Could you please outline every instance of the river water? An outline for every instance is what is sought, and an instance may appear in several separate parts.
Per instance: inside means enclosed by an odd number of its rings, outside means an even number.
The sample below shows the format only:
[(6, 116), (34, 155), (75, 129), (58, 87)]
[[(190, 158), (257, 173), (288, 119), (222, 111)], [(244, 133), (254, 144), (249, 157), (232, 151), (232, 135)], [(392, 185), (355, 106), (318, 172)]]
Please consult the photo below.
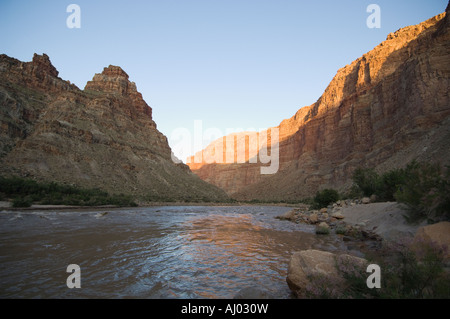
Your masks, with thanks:
[[(346, 249), (336, 235), (316, 236), (313, 227), (279, 220), (274, 217), (289, 211), (290, 207), (262, 206), (174, 206), (170, 207), (148, 207), (102, 211), (64, 211), (0, 212), (0, 298), (232, 298), (244, 288), (256, 288), (273, 298), (284, 299), (292, 297), (286, 283), (288, 261), (293, 252), (312, 248), (333, 251)], [(66, 281), (70, 273), (66, 272), (68, 264), (78, 264), (81, 272), (81, 288), (68, 289)]]

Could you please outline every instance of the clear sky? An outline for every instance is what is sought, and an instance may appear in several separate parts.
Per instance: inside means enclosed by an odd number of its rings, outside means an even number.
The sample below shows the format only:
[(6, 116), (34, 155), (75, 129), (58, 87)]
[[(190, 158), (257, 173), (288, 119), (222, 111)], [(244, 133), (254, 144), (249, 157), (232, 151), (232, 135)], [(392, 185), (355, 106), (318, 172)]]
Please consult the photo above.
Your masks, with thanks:
[[(185, 128), (193, 132), (195, 120), (202, 120), (203, 129), (216, 128), (226, 134), (228, 130), (262, 129), (278, 125), (283, 119), (290, 118), (300, 108), (314, 103), (320, 96), (339, 68), (343, 67), (384, 41), (389, 33), (406, 26), (416, 24), (444, 11), (448, 0), (373, 0), (313, 1), (289, 0), (186, 0), (109, 1), (95, 0), (46, 1), (0, 0), (0, 52), (24, 61), (31, 61), (33, 53), (48, 54), (60, 77), (77, 85), (80, 89), (107, 65), (119, 65), (126, 71), (153, 110), (153, 117), (160, 131), (167, 136), (172, 147), (174, 143), (170, 135), (178, 128)], [(381, 28), (367, 28), (366, 21), (371, 13), (365, 12), (369, 4), (377, 4), (381, 10)], [(66, 12), (67, 5), (78, 4), (81, 10), (80, 28), (68, 28), (65, 21), (70, 14)], [(176, 154), (184, 160), (186, 154)]]

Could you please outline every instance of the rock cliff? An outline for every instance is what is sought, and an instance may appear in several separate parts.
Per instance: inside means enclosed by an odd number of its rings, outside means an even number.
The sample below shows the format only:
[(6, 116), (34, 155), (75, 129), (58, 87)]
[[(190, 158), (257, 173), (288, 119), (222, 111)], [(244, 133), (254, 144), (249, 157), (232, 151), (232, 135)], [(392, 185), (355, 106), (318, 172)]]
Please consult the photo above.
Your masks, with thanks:
[[(276, 128), (279, 132), (279, 169), (276, 174), (264, 175), (259, 172), (264, 163), (233, 163), (213, 164), (202, 161), (192, 163), (193, 157), (187, 160), (191, 169), (203, 179), (220, 187), (237, 199), (298, 199), (313, 195), (319, 189), (329, 187), (344, 190), (350, 186), (352, 173), (358, 167), (374, 167), (380, 171), (403, 166), (411, 160), (433, 160), (450, 163), (450, 103), (448, 91), (450, 80), (450, 22), (447, 13), (442, 13), (420, 24), (403, 28), (388, 35), (386, 40), (372, 50), (350, 64), (340, 69), (317, 102), (302, 108), (291, 118), (283, 121)], [(208, 147), (221, 151), (220, 139)], [(204, 154), (198, 153), (196, 157), (201, 159)]]
[(84, 90), (58, 77), (58, 72), (46, 54), (40, 55), (35, 54), (31, 62), (22, 62), (2, 54), (0, 60), (0, 175), (17, 175), (45, 181), (54, 181), (86, 187), (96, 187), (114, 193), (123, 193), (138, 196), (144, 199), (163, 200), (171, 199), (180, 200), (227, 200), (227, 195), (220, 189), (203, 181), (191, 172), (185, 164), (174, 164), (171, 158), (171, 150), (165, 136), (159, 132), (152, 118), (152, 111), (137, 90), (135, 83), (129, 81), (128, 76), (120, 67), (110, 65), (88, 82)]

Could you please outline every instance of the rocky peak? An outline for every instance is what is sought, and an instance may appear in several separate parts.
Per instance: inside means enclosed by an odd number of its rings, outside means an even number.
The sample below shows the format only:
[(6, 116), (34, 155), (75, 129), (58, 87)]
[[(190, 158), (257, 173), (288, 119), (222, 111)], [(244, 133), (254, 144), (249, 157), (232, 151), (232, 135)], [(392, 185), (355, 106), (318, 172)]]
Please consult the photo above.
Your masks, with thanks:
[(106, 93), (111, 93), (116, 94), (125, 95), (136, 92), (136, 85), (132, 82), (129, 81), (129, 76), (121, 67), (117, 66), (110, 65), (107, 67), (105, 67), (102, 73), (94, 75), (93, 80), (88, 82), (85, 87), (85, 90), (98, 91)]
[(165, 136), (157, 130), (155, 122), (151, 119), (151, 109), (137, 90), (135, 84), (128, 81), (128, 76), (120, 67), (108, 66), (101, 74), (97, 74), (85, 87), (93, 91), (83, 91), (58, 77), (58, 73), (51, 63), (47, 55), (34, 55), (33, 60), (29, 62), (24, 62), (0, 53), (0, 175), (17, 175), (43, 181), (52, 181), (89, 188), (97, 188), (113, 193), (121, 193), (158, 200), (171, 199), (186, 200), (210, 198), (212, 200), (228, 198), (223, 191), (204, 182), (192, 174), (186, 166), (174, 164), (171, 158), (171, 150)]
[(57, 70), (52, 64), (48, 56), (44, 53), (43, 55), (39, 55), (35, 53), (33, 57), (32, 63), (36, 68), (36, 69), (40, 71), (44, 71), (50, 74), (51, 76), (58, 77), (59, 72)]
[(0, 79), (22, 85), (26, 84), (30, 88), (47, 92), (55, 92), (73, 90), (78, 90), (78, 88), (73, 84), (58, 77), (59, 73), (50, 60), (49, 56), (44, 53), (41, 55), (35, 53), (31, 62), (23, 62), (3, 54), (0, 57)]
[(110, 65), (103, 69), (102, 73), (95, 74), (92, 81), (88, 81), (85, 87), (84, 91), (93, 91), (120, 96), (131, 100), (130, 104), (126, 106), (129, 110), (129, 114), (135, 113), (136, 111), (144, 113), (151, 118), (152, 116), (152, 111), (149, 105), (144, 100), (141, 93), (137, 91), (136, 83), (129, 81), (129, 76), (121, 67)]
[(117, 66), (110, 65), (107, 67), (105, 67), (102, 73), (102, 75), (103, 75), (114, 78), (122, 77), (127, 79), (128, 81), (129, 77), (128, 75), (121, 67)]

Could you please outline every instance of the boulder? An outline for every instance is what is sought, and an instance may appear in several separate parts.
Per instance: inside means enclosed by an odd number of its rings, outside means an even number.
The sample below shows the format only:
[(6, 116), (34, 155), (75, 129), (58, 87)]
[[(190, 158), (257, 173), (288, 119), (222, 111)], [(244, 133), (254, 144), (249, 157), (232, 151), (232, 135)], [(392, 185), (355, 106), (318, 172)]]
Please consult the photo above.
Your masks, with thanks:
[(282, 215), (275, 217), (278, 219), (283, 220), (287, 220), (294, 221), (296, 217), (296, 213), (297, 213), (295, 209), (292, 210), (287, 212)]
[(444, 221), (446, 222), (441, 222), (434, 224), (421, 227), (418, 229), (414, 237), (415, 241), (423, 241), (432, 243), (446, 249), (445, 258), (450, 260), (450, 222)]
[(344, 219), (344, 217), (341, 212), (336, 212), (332, 214), (331, 217), (335, 218), (336, 219)]
[(318, 215), (315, 213), (314, 213), (309, 216), (309, 220), (311, 224), (314, 224), (318, 222)]
[(344, 281), (336, 266), (337, 257), (345, 259), (348, 262), (357, 265), (364, 265), (368, 262), (364, 259), (345, 254), (339, 255), (330, 252), (315, 250), (303, 250), (305, 251), (295, 252), (291, 257), (288, 268), (288, 272), (286, 280), (288, 285), (291, 290), (298, 298), (302, 298), (306, 297), (308, 286), (311, 282), (311, 279), (317, 276), (327, 276), (335, 281)]
[(369, 204), (371, 201), (369, 197), (364, 197), (363, 199), (362, 197), (361, 203), (364, 204)]

